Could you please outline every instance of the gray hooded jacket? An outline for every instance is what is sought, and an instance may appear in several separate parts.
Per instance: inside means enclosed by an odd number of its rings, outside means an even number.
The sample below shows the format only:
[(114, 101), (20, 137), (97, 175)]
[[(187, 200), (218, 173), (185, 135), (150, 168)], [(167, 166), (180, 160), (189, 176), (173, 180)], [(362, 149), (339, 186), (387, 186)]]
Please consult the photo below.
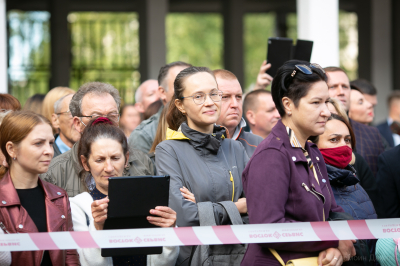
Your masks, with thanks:
[[(179, 227), (192, 226), (200, 226), (199, 213), (197, 204), (187, 200), (181, 194), (180, 189), (184, 186), (190, 190), (194, 195), (197, 203), (208, 202), (212, 203), (215, 222), (216, 225), (222, 225), (231, 224), (230, 218), (225, 209), (219, 202), (224, 202), (229, 201), (233, 205), (239, 198), (244, 197), (241, 176), (244, 169), (249, 159), (245, 150), (240, 142), (225, 138), (225, 128), (218, 126), (214, 126), (214, 134), (205, 134), (194, 130), (188, 127), (186, 123), (183, 123), (178, 131), (167, 130), (167, 140), (159, 144), (156, 149), (156, 168), (159, 175), (171, 175), (170, 186), (170, 193), (169, 204), (171, 208), (177, 212), (177, 224)], [(190, 247), (182, 247), (178, 258), (177, 265), (187, 265), (190, 254)], [(232, 182), (230, 172), (232, 173), (233, 180)]]

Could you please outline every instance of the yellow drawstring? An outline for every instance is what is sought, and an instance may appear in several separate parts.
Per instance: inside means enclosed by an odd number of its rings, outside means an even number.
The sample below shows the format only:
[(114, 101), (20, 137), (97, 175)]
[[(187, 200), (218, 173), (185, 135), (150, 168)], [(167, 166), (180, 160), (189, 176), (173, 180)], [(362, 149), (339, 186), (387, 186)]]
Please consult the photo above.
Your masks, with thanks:
[(231, 171), (229, 171), (230, 175), (230, 180), (232, 183), (232, 191), (233, 189), (232, 196), (232, 203), (234, 200), (234, 181)]

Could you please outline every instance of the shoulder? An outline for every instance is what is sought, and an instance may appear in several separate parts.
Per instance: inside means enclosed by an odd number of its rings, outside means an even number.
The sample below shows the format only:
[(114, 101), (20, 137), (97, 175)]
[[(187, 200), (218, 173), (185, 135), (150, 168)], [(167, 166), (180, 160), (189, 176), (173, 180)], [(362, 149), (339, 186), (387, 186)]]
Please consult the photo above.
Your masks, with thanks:
[(243, 129), (242, 132), (239, 137), (239, 140), (243, 140), (245, 143), (246, 144), (250, 146), (257, 146), (264, 140), (263, 138), (259, 136), (249, 132), (245, 132)]
[(83, 192), (73, 197), (69, 198), (71, 205), (74, 204), (78, 206), (83, 206), (89, 204), (91, 204), (93, 201), (93, 199), (91, 195), (87, 192)]
[(44, 180), (41, 180), (43, 186), (49, 196), (52, 197), (63, 196), (63, 197), (67, 196), (67, 192), (63, 189), (58, 186), (55, 185), (51, 183)]
[(52, 160), (49, 167), (48, 172), (56, 168), (60, 167), (64, 165), (68, 162), (72, 160), (72, 149), (68, 151), (52, 159)]
[(400, 158), (400, 145), (397, 146), (389, 150), (382, 153), (379, 157), (383, 162), (389, 162), (394, 164), (395, 165), (392, 165), (397, 167), (398, 163), (398, 158)]
[(158, 123), (158, 118), (160, 117), (156, 115), (158, 114), (155, 114), (146, 120), (142, 121), (132, 133), (131, 135), (134, 134), (140, 134), (144, 131), (148, 131), (146, 130), (150, 128), (155, 126), (154, 125)]
[(375, 126), (378, 128), (379, 129), (389, 128), (388, 122), (386, 121), (383, 122)]

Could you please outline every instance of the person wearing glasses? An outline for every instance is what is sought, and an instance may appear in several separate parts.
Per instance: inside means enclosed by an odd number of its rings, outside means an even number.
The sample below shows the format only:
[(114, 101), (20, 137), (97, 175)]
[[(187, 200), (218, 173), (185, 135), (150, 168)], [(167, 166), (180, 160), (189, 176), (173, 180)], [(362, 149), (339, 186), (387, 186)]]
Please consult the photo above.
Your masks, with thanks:
[[(272, 84), (272, 97), (281, 117), (266, 139), (260, 144), (247, 165), (243, 173), (243, 185), (246, 196), (250, 224), (312, 222), (327, 221), (331, 212), (344, 212), (342, 208), (337, 205), (331, 188), (324, 159), (316, 145), (308, 141), (309, 137), (323, 134), (325, 130), (325, 125), (331, 114), (327, 106), (329, 96), (326, 73), (319, 65), (297, 60), (293, 60), (285, 63), (278, 71)], [(278, 266), (290, 260), (313, 257), (315, 262), (319, 265), (333, 265), (338, 266), (356, 254), (351, 240), (345, 241), (333, 241), (249, 244), (241, 265), (267, 265)]]
[[(118, 125), (119, 119), (120, 96), (118, 90), (109, 84), (98, 82), (92, 82), (82, 85), (73, 96), (69, 105), (69, 110), (71, 114), (74, 128), (81, 134), (90, 120), (101, 117), (107, 117), (113, 124)], [(42, 179), (65, 189), (70, 197), (74, 196), (85, 191), (85, 184), (82, 184), (79, 175), (83, 170), (79, 163), (77, 153), (79, 142), (78, 140), (70, 150), (60, 155), (53, 159), (47, 172), (41, 175)], [(144, 153), (138, 150), (131, 149), (131, 155), (129, 158), (128, 171), (131, 176), (144, 175), (154, 175), (154, 167), (150, 158)]]
[[(243, 193), (241, 176), (248, 159), (247, 153), (241, 143), (227, 138), (226, 128), (215, 124), (220, 116), (222, 93), (219, 89), (214, 74), (206, 67), (190, 67), (181, 71), (177, 76), (174, 83), (174, 95), (168, 108), (166, 119), (168, 124), (166, 140), (162, 142), (156, 147), (155, 158), (157, 173), (163, 175), (170, 175), (170, 195), (169, 202), (170, 206), (177, 214), (177, 227), (212, 225), (224, 225), (236, 223), (243, 223), (241, 216), (247, 214), (246, 201)], [(215, 247), (211, 245), (204, 254), (201, 246), (186, 247), (180, 249), (177, 265), (201, 265), (206, 260), (211, 260), (210, 256)], [(225, 253), (224, 262), (228, 265), (237, 265), (229, 254)], [(244, 251), (241, 255), (236, 254), (235, 258), (242, 258)]]
[(68, 94), (58, 99), (54, 104), (54, 112), (51, 117), (52, 127), (58, 132), (55, 136), (55, 142), (53, 146), (54, 150), (54, 157), (55, 157), (64, 153), (71, 149), (74, 144), (80, 139), (80, 134), (75, 128), (73, 124), (73, 118), (69, 109), (69, 105), (72, 98), (74, 94)]

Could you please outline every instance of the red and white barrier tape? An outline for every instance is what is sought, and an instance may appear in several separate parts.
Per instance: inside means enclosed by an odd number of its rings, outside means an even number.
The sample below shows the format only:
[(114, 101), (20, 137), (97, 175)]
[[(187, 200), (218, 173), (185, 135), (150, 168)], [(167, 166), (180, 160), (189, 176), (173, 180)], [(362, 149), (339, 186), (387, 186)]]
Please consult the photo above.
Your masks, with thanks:
[(17, 234), (0, 234), (0, 251), (57, 250), (87, 248), (108, 248), (131, 247), (170, 246), (205, 245), (247, 243), (293, 242), (365, 239), (392, 238), (400, 238), (400, 218), (394, 219), (362, 220), (323, 222), (283, 223), (248, 225), (189, 227), (171, 228), (137, 229), (70, 232), (37, 233)]

